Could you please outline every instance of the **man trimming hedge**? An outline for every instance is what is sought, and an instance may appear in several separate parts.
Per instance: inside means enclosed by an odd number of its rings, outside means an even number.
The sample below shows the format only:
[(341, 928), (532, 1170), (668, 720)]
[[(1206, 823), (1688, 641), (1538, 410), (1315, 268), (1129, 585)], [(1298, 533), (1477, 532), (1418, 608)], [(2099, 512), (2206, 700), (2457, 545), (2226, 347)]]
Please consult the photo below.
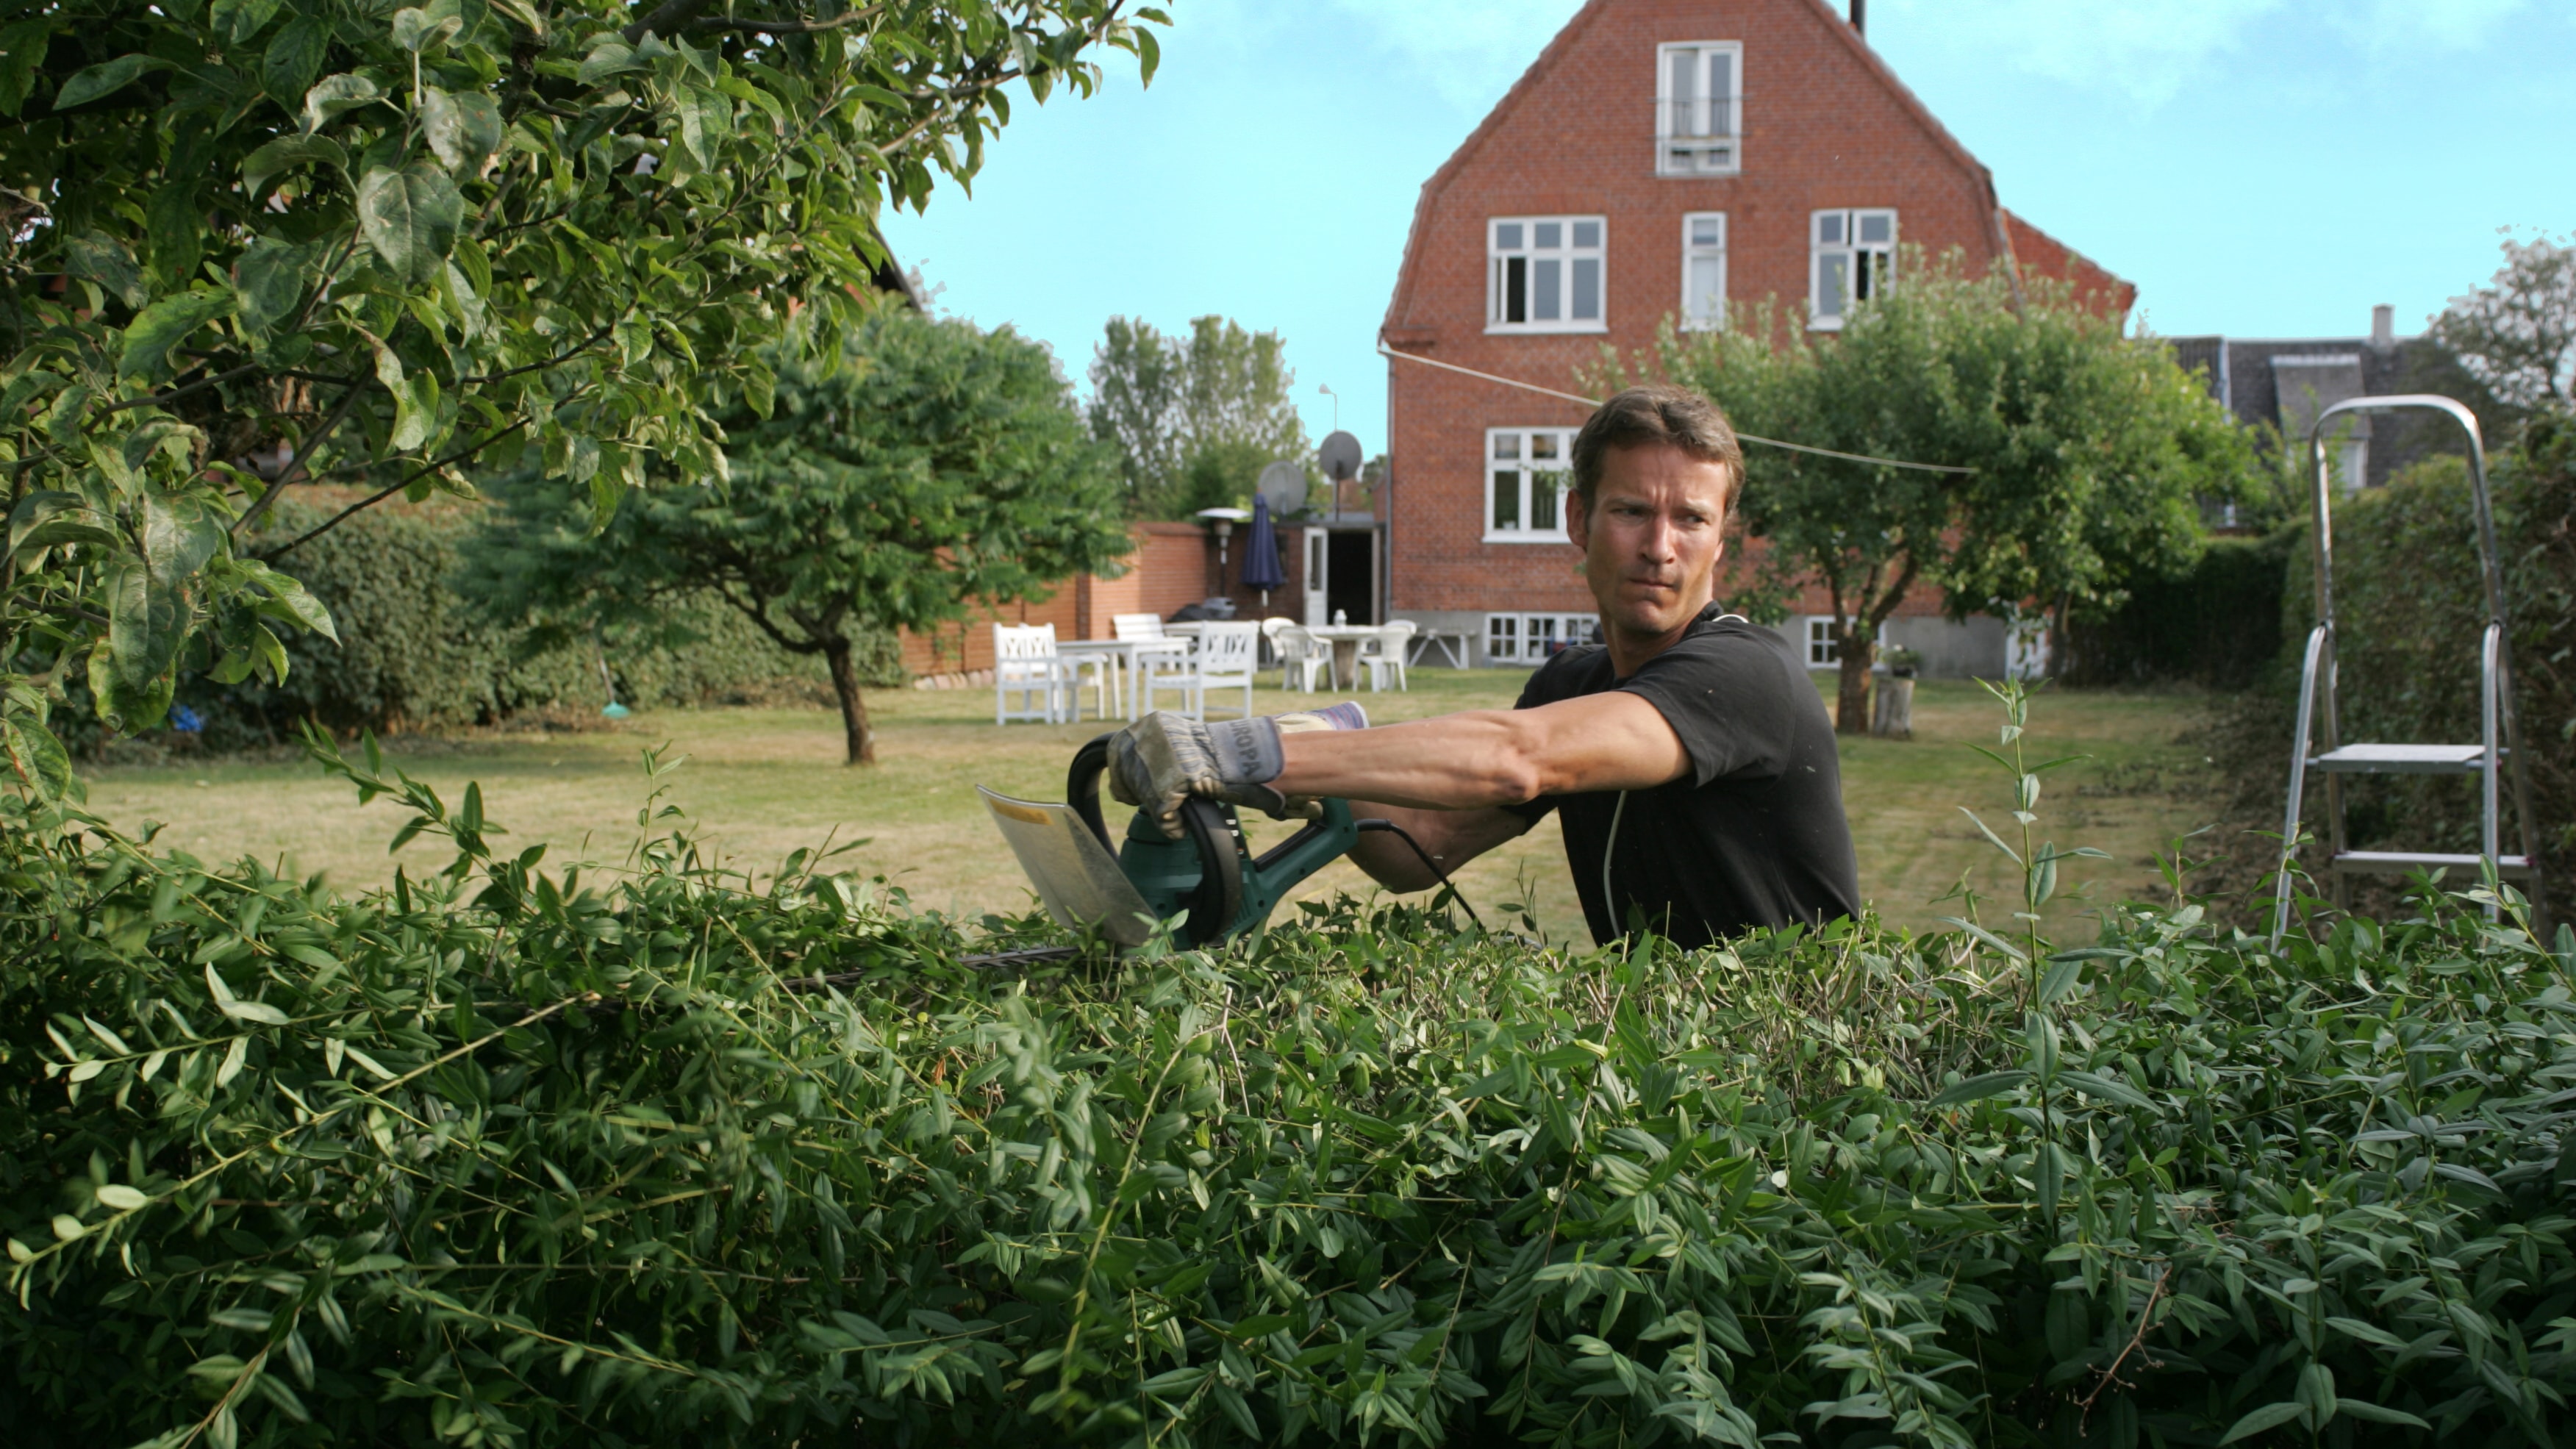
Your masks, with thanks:
[[(1569, 864), (1595, 940), (1624, 936), (1634, 921), (1687, 946), (1757, 928), (1858, 914), (1857, 868), (1841, 801), (1834, 734), (1818, 693), (1781, 636), (1722, 609), (1713, 596), (1729, 512), (1743, 477), (1741, 448), (1719, 409), (1696, 393), (1664, 385), (1622, 391), (1592, 415), (1573, 444), (1567, 528), (1600, 611), (1602, 643), (1565, 650), (1535, 673), (1512, 711), (1471, 711), (1367, 730), (1357, 708), (1205, 724), (1160, 712), (1121, 733), (1113, 749), (1112, 793), (1151, 810), (1176, 837), (1178, 804), (1192, 794), (1285, 812), (1322, 796), (1351, 799), (1355, 814), (1388, 817), (1448, 872), (1525, 832), (1551, 809), (1560, 810)], [(1352, 855), (1368, 874), (1397, 891), (1428, 888), (1436, 876), (1400, 839), (1370, 833)]]

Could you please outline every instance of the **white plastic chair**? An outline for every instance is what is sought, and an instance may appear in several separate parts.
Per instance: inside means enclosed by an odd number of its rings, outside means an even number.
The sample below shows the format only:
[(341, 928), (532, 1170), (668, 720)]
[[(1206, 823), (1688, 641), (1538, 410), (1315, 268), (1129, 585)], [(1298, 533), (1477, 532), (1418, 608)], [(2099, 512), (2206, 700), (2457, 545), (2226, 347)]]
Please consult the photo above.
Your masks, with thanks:
[[(996, 713), (997, 727), (1015, 719), (1055, 724), (1074, 711), (1072, 696), (1076, 675), (1057, 654), (1054, 625), (1010, 625), (995, 623), (994, 630)], [(1008, 706), (1012, 694), (1020, 696), (1021, 708), (1013, 711)]]
[(1361, 641), (1358, 658), (1368, 669), (1372, 692), (1384, 689), (1386, 676), (1392, 673), (1398, 690), (1410, 690), (1406, 674), (1406, 654), (1418, 627), (1413, 621), (1397, 621), (1380, 628), (1374, 637)]
[(1318, 678), (1329, 678), (1333, 662), (1331, 646), (1316, 639), (1306, 628), (1291, 623), (1279, 630), (1273, 638), (1273, 646), (1283, 671), (1282, 689), (1295, 688), (1305, 692), (1314, 692)]
[(1208, 689), (1243, 689), (1243, 717), (1251, 717), (1260, 632), (1256, 623), (1210, 621), (1202, 627), (1198, 649), (1185, 672), (1150, 674), (1139, 686), (1146, 692), (1141, 702), (1148, 711), (1154, 707), (1154, 693), (1168, 689), (1182, 691), (1185, 702), (1184, 712), (1192, 719), (1204, 720)]

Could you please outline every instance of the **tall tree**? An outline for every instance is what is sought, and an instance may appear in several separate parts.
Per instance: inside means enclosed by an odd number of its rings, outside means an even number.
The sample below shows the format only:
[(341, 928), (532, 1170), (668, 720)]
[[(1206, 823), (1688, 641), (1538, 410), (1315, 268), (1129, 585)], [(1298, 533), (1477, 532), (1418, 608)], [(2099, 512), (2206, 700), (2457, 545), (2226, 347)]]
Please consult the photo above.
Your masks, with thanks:
[(1741, 516), (1761, 541), (1753, 588), (1776, 599), (1813, 581), (1829, 596), (1839, 660), (1838, 728), (1865, 731), (1877, 631), (1915, 588), (1939, 588), (1951, 616), (2046, 609), (2062, 624), (2068, 610), (2115, 607), (2130, 577), (2180, 572), (2200, 551), (2199, 499), (2243, 488), (2253, 466), (2249, 444), (2228, 413), (2154, 342), (2132, 339), (2046, 281), (2028, 281), (2020, 304), (2002, 277), (1967, 278), (1956, 255), (1903, 268), (1907, 281), (1858, 310), (1840, 334), (1813, 340), (1766, 303), (1742, 310), (1725, 332), (1662, 335), (1655, 360), (1668, 375), (1716, 400), (1743, 430), (1852, 454), (1971, 468), (1972, 473), (1929, 472), (1749, 446)]
[(590, 532), (588, 504), (561, 480), (495, 485), (509, 506), (474, 552), (467, 585), (500, 617), (548, 632), (613, 624), (668, 629), (713, 591), (788, 651), (824, 657), (844, 716), (848, 763), (873, 763), (876, 745), (852, 655), (861, 627), (929, 629), (980, 603), (1043, 597), (1053, 582), (1109, 564), (1128, 550), (1110, 451), (1091, 439), (1048, 350), (1006, 329), (985, 333), (962, 321), (931, 321), (890, 302), (858, 323), (836, 368), (805, 362), (782, 369), (770, 417), (728, 416), (730, 474), (675, 479), (629, 493), (604, 531)]
[(1088, 373), (1095, 389), (1090, 417), (1096, 435), (1118, 447), (1132, 505), (1143, 516), (1179, 517), (1206, 506), (1233, 503), (1248, 495), (1262, 465), (1278, 460), (1302, 460), (1310, 450), (1303, 424), (1289, 394), (1295, 375), (1284, 363), (1284, 344), (1276, 332), (1250, 332), (1229, 319), (1211, 315), (1194, 319), (1187, 339), (1166, 336), (1147, 323), (1112, 317)]
[(2454, 298), (2431, 322), (2429, 334), (2502, 403), (2524, 410), (2576, 402), (2576, 246), (2541, 236), (2527, 242), (2503, 241), (2504, 262), (2488, 285)]
[(1127, 0), (980, 0), (859, 7), (836, 1), (431, 0), (413, 7), (320, 0), (187, 0), (95, 6), (36, 0), (0, 22), (0, 463), (11, 464), (11, 553), (0, 589), (0, 660), (42, 662), (0, 682), (0, 740), (22, 779), (53, 795), (70, 783), (45, 702), (83, 670), (106, 717), (129, 730), (160, 720), (182, 664), (196, 659), (233, 678), (286, 667), (274, 630), (328, 623), (284, 572), (297, 540), (249, 558), (257, 523), (286, 487), (307, 479), (360, 486), (368, 499), (465, 485), (461, 467), (528, 465), (589, 496), (598, 519), (647, 475), (723, 476), (722, 412), (766, 412), (789, 318), (802, 310), (835, 336), (883, 259), (874, 220), (883, 203), (920, 203), (939, 174), (969, 178), (1008, 112), (1003, 85), (1090, 92), (1103, 46), (1134, 50), (1150, 77), (1157, 48)]

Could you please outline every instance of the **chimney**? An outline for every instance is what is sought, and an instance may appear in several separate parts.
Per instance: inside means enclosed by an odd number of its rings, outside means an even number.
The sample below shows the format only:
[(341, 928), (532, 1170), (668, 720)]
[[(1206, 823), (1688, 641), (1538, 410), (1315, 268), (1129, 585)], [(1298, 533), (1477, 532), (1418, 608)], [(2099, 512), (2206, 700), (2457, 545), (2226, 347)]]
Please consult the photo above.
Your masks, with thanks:
[(2370, 344), (2373, 349), (2384, 352), (2393, 348), (2395, 341), (2393, 327), (2393, 304), (2378, 304), (2373, 307)]
[(1866, 25), (1866, 0), (1849, 0), (1849, 22), (1854, 30), (1865, 37)]

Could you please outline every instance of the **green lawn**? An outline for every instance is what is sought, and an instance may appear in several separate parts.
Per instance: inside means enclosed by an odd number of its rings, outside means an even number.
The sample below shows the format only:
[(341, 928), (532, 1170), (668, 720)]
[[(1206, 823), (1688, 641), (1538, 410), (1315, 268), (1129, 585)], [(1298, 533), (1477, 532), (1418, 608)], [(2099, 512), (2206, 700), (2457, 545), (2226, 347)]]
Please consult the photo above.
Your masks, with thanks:
[[(669, 779), (669, 796), (735, 866), (763, 874), (797, 846), (864, 841), (840, 860), (904, 886), (918, 905), (971, 913), (1026, 904), (1029, 892), (972, 791), (976, 783), (1031, 798), (1058, 799), (1072, 749), (1104, 726), (992, 725), (990, 691), (874, 693), (882, 763), (868, 770), (842, 767), (838, 715), (814, 709), (711, 709), (651, 713), (596, 730), (391, 741), (389, 760), (454, 799), (468, 781), (481, 780), (488, 814), (510, 829), (509, 845), (547, 841), (551, 866), (579, 860), (617, 866), (638, 834), (637, 813), (649, 788), (638, 766), (642, 749), (667, 742), (688, 764)], [(2001, 712), (1976, 684), (1926, 680), (1916, 695), (1916, 741), (1846, 740), (1843, 783), (1867, 897), (1890, 919), (1920, 925), (1958, 908), (1931, 902), (1967, 875), (1982, 894), (2010, 889), (2005, 864), (1958, 809), (1968, 805), (2000, 828), (2010, 820), (2006, 778), (1967, 746), (1994, 743)], [(128, 830), (162, 821), (161, 844), (216, 861), (249, 855), (354, 888), (386, 883), (400, 858), (416, 872), (444, 862), (434, 843), (415, 843), (395, 858), (384, 847), (403, 818), (386, 802), (360, 810), (351, 792), (304, 763), (185, 762), (90, 771), (90, 808)], [(2095, 901), (2158, 891), (2153, 852), (2204, 822), (2199, 801), (2166, 788), (2200, 762), (2173, 742), (2189, 706), (2175, 697), (2090, 692), (2043, 696), (2033, 708), (2032, 758), (2082, 752), (2093, 759), (2050, 776), (2039, 828), (2062, 844), (2100, 846), (2113, 861), (2072, 863), (2067, 879)], [(1584, 938), (1552, 816), (1539, 830), (1463, 871), (1461, 885), (1479, 907), (1529, 897), (1548, 936)], [(1414, 670), (1410, 693), (1360, 696), (1379, 722), (1510, 703), (1525, 676), (1514, 671)], [(1311, 879), (1306, 893), (1373, 888), (1347, 864)], [(1326, 698), (1261, 690), (1255, 709), (1271, 713)], [(2062, 917), (2090, 909), (2080, 897), (2051, 912)], [(2080, 921), (2059, 924), (2061, 939), (2086, 934)]]

